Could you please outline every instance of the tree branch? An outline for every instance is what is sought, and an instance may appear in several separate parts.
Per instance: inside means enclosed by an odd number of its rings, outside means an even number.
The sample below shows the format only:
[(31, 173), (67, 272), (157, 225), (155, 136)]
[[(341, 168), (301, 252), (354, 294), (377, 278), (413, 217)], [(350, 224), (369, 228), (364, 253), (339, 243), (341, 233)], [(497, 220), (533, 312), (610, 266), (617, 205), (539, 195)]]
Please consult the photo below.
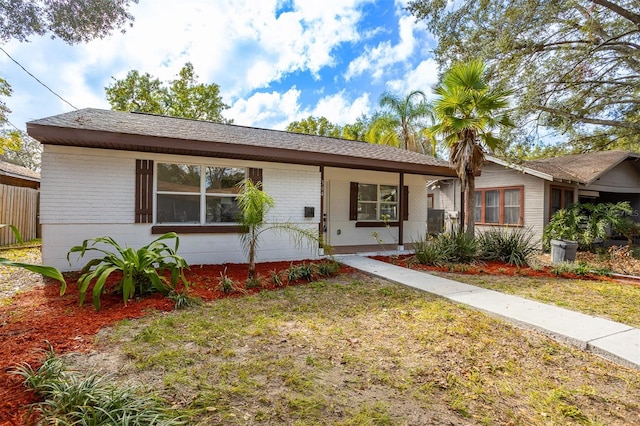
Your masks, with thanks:
[(590, 118), (571, 113), (554, 108), (551, 108), (540, 105), (535, 106), (535, 108), (541, 111), (547, 112), (553, 114), (566, 118), (573, 120), (578, 121), (589, 124), (608, 126), (611, 127), (626, 128), (635, 130), (640, 131), (640, 125), (636, 124), (623, 122), (614, 120), (609, 120), (593, 118)]
[(622, 7), (607, 0), (591, 0), (591, 2), (602, 6), (614, 12), (628, 20), (632, 22), (640, 28), (640, 14), (633, 13), (630, 11)]

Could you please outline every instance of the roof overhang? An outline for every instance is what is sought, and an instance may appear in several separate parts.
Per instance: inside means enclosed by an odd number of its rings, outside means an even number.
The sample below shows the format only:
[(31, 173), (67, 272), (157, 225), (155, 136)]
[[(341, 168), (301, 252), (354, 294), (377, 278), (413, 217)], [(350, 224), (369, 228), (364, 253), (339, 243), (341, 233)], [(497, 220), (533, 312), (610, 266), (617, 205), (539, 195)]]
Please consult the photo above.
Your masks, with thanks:
[(486, 160), (496, 164), (504, 166), (520, 172), (524, 173), (544, 179), (550, 181), (554, 181), (554, 177), (552, 175), (538, 171), (532, 169), (524, 166), (512, 163), (490, 156), (486, 156)]
[(456, 177), (455, 171), (449, 167), (396, 161), (379, 158), (368, 158), (263, 146), (259, 146), (210, 141), (205, 141), (116, 132), (43, 125), (31, 122), (27, 124), (27, 134), (46, 145), (67, 146), (171, 154), (248, 160), (270, 162), (369, 170), (447, 177)]

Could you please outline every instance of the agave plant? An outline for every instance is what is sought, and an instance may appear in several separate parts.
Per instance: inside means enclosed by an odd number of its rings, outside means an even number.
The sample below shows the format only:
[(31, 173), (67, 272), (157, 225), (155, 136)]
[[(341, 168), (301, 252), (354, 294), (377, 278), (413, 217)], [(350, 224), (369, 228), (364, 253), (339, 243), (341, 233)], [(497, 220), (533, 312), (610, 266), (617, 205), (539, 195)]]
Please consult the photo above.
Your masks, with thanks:
[[(78, 282), (79, 288), (79, 304), (83, 305), (89, 284), (96, 280), (93, 289), (93, 302), (97, 311), (100, 307), (100, 296), (104, 292), (107, 279), (113, 272), (122, 272), (122, 277), (115, 290), (122, 294), (125, 304), (138, 293), (143, 294), (157, 291), (167, 296), (175, 288), (180, 280), (186, 288), (188, 283), (184, 275), (184, 268), (188, 268), (186, 261), (177, 254), (179, 239), (177, 233), (171, 232), (161, 236), (147, 245), (137, 250), (120, 246), (112, 237), (101, 237), (84, 240), (81, 245), (72, 247), (67, 254), (68, 262), (72, 253), (78, 253), (81, 259), (88, 252), (96, 252), (103, 253), (102, 257), (90, 260), (83, 268)], [(110, 251), (96, 246), (100, 244), (113, 247), (114, 251)], [(172, 239), (176, 240), (172, 248), (163, 241)], [(165, 270), (170, 272), (170, 283), (164, 276)]]

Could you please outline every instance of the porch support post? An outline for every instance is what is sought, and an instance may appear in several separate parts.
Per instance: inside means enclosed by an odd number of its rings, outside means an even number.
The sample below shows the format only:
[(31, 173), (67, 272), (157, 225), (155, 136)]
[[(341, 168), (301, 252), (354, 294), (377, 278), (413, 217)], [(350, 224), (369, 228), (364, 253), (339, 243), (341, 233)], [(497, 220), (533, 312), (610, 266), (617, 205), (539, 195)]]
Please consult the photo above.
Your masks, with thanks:
[(398, 236), (398, 250), (404, 250), (403, 235), (403, 225), (405, 214), (404, 210), (404, 206), (408, 204), (402, 199), (404, 191), (404, 174), (402, 171), (399, 175), (398, 200)]
[(320, 194), (319, 231), (319, 248), (322, 249), (322, 243), (325, 243), (324, 238), (325, 219), (324, 210), (325, 181), (325, 174), (324, 165), (320, 165), (320, 169), (321, 183)]

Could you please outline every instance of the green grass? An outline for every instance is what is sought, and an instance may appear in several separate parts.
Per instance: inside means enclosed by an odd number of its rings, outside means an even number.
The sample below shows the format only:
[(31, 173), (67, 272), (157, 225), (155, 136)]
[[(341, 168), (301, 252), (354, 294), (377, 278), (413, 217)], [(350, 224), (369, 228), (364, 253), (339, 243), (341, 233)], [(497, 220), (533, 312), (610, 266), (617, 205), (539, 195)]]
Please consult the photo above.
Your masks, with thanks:
[(482, 276), (457, 274), (445, 276), (452, 279), (474, 285), (559, 306), (588, 314), (606, 318), (636, 327), (640, 327), (640, 286), (607, 280), (562, 279), (558, 278), (538, 278), (518, 276)]
[(386, 282), (342, 277), (240, 298), (225, 299), (177, 312), (163, 313), (118, 325), (109, 337), (101, 339), (104, 350), (121, 351), (128, 364), (115, 366), (122, 381), (137, 380), (152, 388), (192, 424), (396, 425), (444, 423), (511, 424), (631, 424), (640, 419), (640, 373), (613, 364), (592, 354), (568, 347), (535, 333), (521, 330), (485, 315), (414, 290)]

